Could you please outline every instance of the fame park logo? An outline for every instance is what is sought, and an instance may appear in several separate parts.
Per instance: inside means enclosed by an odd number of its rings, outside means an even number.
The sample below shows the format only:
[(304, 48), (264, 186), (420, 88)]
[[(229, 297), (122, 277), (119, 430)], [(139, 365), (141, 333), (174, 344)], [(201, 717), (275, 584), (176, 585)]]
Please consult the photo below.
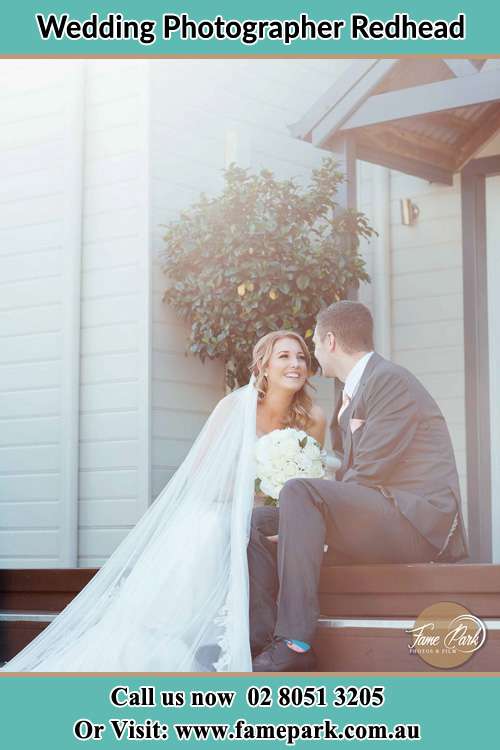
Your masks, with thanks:
[(436, 603), (424, 609), (417, 618), (413, 627), (405, 631), (411, 637), (408, 645), (410, 652), (416, 654), (429, 665), (441, 669), (450, 669), (460, 666), (470, 659), (483, 645), (486, 639), (486, 628), (485, 623), (461, 605), (454, 602), (445, 601)]

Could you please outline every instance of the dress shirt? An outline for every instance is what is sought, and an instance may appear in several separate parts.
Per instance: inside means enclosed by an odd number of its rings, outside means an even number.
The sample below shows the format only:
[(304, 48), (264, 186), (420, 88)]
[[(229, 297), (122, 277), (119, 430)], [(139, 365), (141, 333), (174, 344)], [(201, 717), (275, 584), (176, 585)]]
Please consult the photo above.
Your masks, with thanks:
[(354, 396), (363, 375), (366, 366), (374, 351), (370, 351), (365, 354), (354, 366), (349, 373), (344, 384), (343, 394), (348, 396), (351, 401)]

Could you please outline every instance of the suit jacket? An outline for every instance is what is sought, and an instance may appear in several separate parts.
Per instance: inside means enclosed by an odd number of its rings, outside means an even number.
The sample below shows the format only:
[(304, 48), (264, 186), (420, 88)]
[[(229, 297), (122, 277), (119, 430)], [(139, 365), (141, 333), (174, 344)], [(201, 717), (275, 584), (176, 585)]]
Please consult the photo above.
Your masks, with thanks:
[(461, 508), (459, 482), (451, 440), (444, 418), (436, 402), (416, 377), (406, 369), (391, 362), (374, 352), (367, 364), (352, 401), (342, 414), (339, 425), (337, 419), (342, 399), (338, 402), (331, 424), (332, 447), (340, 454), (343, 463), (337, 473), (337, 480), (357, 483), (378, 489), (398, 506), (401, 512), (424, 537), (436, 548), (436, 561), (456, 560), (469, 556)]

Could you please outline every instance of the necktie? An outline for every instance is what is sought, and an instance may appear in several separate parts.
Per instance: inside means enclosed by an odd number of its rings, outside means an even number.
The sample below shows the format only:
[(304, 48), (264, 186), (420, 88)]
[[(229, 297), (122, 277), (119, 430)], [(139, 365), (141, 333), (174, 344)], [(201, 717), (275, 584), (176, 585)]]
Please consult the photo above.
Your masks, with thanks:
[(340, 410), (339, 410), (337, 419), (339, 423), (340, 421), (341, 416), (345, 410), (349, 405), (351, 401), (351, 399), (349, 395), (344, 391), (343, 394), (342, 404)]

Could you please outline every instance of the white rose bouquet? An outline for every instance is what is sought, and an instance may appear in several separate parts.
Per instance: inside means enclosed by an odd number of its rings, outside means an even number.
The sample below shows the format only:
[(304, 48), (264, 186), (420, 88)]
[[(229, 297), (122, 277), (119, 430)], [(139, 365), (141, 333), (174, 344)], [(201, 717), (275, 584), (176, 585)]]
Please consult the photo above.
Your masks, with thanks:
[(266, 504), (277, 506), (279, 494), (286, 481), (293, 478), (323, 478), (325, 474), (321, 448), (318, 442), (304, 431), (291, 428), (275, 430), (261, 437), (256, 443), (256, 461), (257, 467), (255, 487), (255, 491), (266, 496)]

